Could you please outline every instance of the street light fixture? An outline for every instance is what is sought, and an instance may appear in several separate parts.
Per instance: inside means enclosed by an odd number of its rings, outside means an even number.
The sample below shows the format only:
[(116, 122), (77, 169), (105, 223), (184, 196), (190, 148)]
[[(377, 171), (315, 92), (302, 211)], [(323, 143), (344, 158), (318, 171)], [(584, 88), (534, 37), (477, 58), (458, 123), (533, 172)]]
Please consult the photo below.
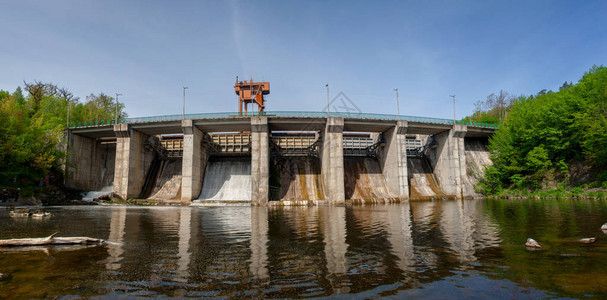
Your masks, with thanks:
[(115, 124), (119, 123), (118, 122), (118, 97), (121, 96), (122, 96), (122, 94), (116, 93), (115, 96), (116, 94), (116, 98), (115, 115)]
[(189, 87), (183, 86), (183, 104), (182, 119), (185, 119), (185, 97), (186, 89), (190, 88)]
[(394, 90), (396, 93), (397, 110), (398, 116), (400, 121), (401, 118), (399, 106), (399, 97), (398, 88), (394, 89)]
[(455, 96), (457, 95), (451, 95), (449, 96), (453, 98), (453, 124), (454, 126), (456, 122), (455, 109)]
[(324, 86), (326, 86), (327, 94), (327, 117), (330, 117), (330, 100), (329, 85), (328, 83)]

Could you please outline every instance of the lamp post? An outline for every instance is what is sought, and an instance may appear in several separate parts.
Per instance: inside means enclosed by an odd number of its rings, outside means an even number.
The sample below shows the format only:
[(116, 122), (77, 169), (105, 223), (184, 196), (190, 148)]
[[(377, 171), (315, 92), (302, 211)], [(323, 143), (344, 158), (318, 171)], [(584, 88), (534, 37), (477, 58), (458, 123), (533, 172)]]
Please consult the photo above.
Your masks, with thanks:
[(453, 98), (453, 124), (454, 126), (456, 122), (455, 109), (455, 95), (451, 95), (449, 96)]
[(329, 98), (330, 99), (329, 89), (329, 85), (328, 83), (324, 86), (326, 86), (327, 94), (327, 117), (330, 117), (330, 102)]
[(398, 88), (394, 89), (394, 90), (396, 93), (397, 110), (399, 121), (401, 118), (399, 106), (399, 97)]
[(115, 115), (115, 124), (119, 123), (118, 122), (118, 97), (121, 96), (122, 96), (122, 94), (116, 93), (115, 96), (116, 94), (116, 98)]
[(190, 88), (189, 87), (183, 86), (183, 106), (182, 119), (185, 119), (185, 101), (186, 89)]

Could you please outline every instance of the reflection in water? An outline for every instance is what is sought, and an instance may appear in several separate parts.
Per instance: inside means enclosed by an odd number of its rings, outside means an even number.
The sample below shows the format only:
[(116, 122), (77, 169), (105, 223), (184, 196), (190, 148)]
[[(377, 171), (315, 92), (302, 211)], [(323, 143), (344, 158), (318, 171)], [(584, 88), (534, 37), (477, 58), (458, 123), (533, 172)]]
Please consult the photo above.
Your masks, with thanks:
[(417, 246), (415, 251), (418, 261), (418, 268), (431, 268), (437, 266), (438, 259), (434, 249), (434, 245), (440, 242), (442, 237), (436, 233), (436, 227), (437, 223), (436, 210), (440, 207), (439, 202), (432, 201), (430, 202), (422, 201), (424, 202), (412, 202), (410, 203), (412, 219), (412, 223), (417, 236), (414, 237)]
[(410, 213), (410, 207), (407, 205), (395, 205), (390, 209), (388, 211), (387, 222), (389, 235), (388, 239), (392, 247), (392, 252), (398, 259), (398, 267), (403, 271), (413, 271), (414, 259), (414, 251), (412, 233), (412, 227)]
[(108, 239), (110, 243), (107, 245), (108, 251), (109, 256), (106, 261), (106, 269), (111, 270), (116, 270), (120, 269), (121, 265), (122, 255), (124, 251), (123, 248), (123, 240), (125, 232), (126, 216), (127, 212), (125, 207), (113, 207), (111, 210), (110, 231)]
[(186, 282), (189, 275), (188, 269), (190, 262), (191, 252), (190, 254), (191, 225), (191, 219), (192, 209), (189, 207), (182, 207), (180, 210), (179, 236), (178, 247), (178, 266), (175, 281), (182, 282)]
[[(110, 245), (88, 248), (48, 248), (46, 253), (39, 251), (3, 251), (0, 257), (0, 272), (10, 274), (12, 279), (0, 281), (0, 298), (36, 298), (75, 295), (86, 298), (101, 294), (110, 298), (126, 296), (172, 297), (272, 298), (330, 297), (344, 293), (357, 298), (405, 297), (410, 296), (436, 298), (490, 297), (508, 292), (504, 297), (512, 298), (522, 296), (536, 298), (559, 296), (604, 296), (607, 292), (607, 256), (607, 239), (599, 229), (607, 219), (607, 201), (505, 201), (467, 200), (414, 202), (397, 205), (285, 207), (123, 207), (51, 208), (53, 216), (43, 222), (13, 219), (0, 210), (0, 238), (11, 238), (30, 235), (43, 236), (57, 231), (66, 236), (109, 237)], [(522, 245), (529, 235), (550, 246), (542, 251), (528, 252)], [(582, 246), (574, 240), (589, 236), (597, 236), (597, 243)]]
[(462, 263), (471, 262), (475, 260), (474, 253), (474, 242), (472, 238), (473, 230), (473, 223), (469, 216), (464, 212), (464, 204), (465, 200), (457, 200), (455, 201), (445, 202), (442, 206), (442, 212), (439, 226), (446, 241), (450, 246), (449, 247), (458, 261)]
[(269, 275), (267, 266), (268, 264), (268, 212), (266, 207), (251, 207), (251, 240), (250, 242), (251, 258), (249, 269), (252, 275), (257, 279), (266, 279)]
[(348, 246), (346, 242), (346, 230), (345, 207), (328, 207), (321, 212), (322, 217), (323, 231), (324, 252), (329, 275), (334, 275), (345, 274), (347, 270), (346, 254)]

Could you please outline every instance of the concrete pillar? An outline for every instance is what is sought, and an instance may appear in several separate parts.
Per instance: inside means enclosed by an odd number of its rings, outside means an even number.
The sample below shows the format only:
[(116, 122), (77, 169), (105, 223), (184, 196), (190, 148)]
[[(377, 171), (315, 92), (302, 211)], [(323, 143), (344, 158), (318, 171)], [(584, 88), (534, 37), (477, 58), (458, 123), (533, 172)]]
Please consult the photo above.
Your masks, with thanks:
[(324, 191), (325, 199), (333, 203), (345, 202), (344, 170), (343, 147), (343, 135), (344, 119), (336, 117), (329, 117), (323, 135), (322, 145), (320, 150), (321, 162), (321, 173), (324, 184)]
[(430, 153), (429, 157), (433, 165), (435, 175), (444, 193), (448, 195), (452, 195), (459, 199), (463, 199), (463, 180), (466, 175), (465, 149), (464, 144), (464, 138), (467, 132), (467, 126), (458, 124), (448, 131), (434, 135), (433, 137), (437, 143), (436, 149)]
[(140, 193), (145, 181), (146, 166), (144, 148), (144, 142), (147, 136), (140, 132), (131, 129), (129, 124), (114, 124), (114, 130), (117, 138), (116, 147), (116, 153), (114, 179), (114, 194), (124, 199), (137, 197)]
[(184, 135), (183, 140), (182, 178), (182, 185), (181, 200), (182, 204), (189, 204), (198, 197), (201, 191), (204, 174), (210, 153), (208, 147), (202, 147), (202, 141), (204, 136), (203, 132), (193, 125), (193, 121), (189, 119), (187, 120), (182, 120), (182, 127)]
[(406, 147), (406, 135), (408, 128), (408, 122), (404, 120), (398, 122), (396, 126), (388, 130), (383, 133), (385, 144), (378, 153), (379, 162), (390, 193), (401, 200), (409, 200), (409, 188), (407, 162)]
[(270, 159), (268, 121), (266, 116), (253, 116), (251, 119), (251, 200), (252, 204), (260, 205), (264, 205), (268, 203), (269, 195), (269, 163)]

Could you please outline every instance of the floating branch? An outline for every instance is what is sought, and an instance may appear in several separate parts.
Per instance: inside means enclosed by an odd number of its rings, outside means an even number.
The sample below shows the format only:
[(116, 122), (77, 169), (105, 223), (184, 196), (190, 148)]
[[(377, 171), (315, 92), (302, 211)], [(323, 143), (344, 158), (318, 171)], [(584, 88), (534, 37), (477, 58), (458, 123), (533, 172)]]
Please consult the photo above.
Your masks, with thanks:
[(104, 241), (106, 240), (87, 237), (54, 237), (55, 233), (47, 237), (41, 238), (32, 238), (12, 239), (8, 239), (0, 240), (0, 247), (32, 246), (49, 245), (77, 245), (104, 244), (108, 242)]

